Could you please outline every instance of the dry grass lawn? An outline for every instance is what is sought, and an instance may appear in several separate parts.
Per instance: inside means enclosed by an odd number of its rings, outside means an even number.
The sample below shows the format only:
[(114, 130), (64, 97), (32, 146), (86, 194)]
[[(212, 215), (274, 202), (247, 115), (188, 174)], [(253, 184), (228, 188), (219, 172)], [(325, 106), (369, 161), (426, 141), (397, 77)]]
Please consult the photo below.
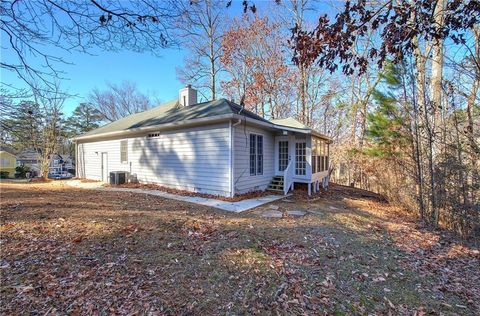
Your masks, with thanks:
[(320, 197), (308, 200), (298, 193), (289, 201), (274, 203), (282, 209), (308, 210), (307, 216), (294, 218), (266, 218), (258, 216), (259, 209), (239, 214), (233, 214), (205, 207), (146, 195), (120, 192), (102, 192), (65, 187), (61, 182), (38, 184), (0, 184), (1, 198), (0, 313), (4, 315), (19, 314), (51, 315), (58, 314), (150, 314), (155, 315), (188, 314), (196, 315), (293, 314), (311, 315), (326, 314), (453, 314), (480, 315), (480, 273), (478, 248), (463, 244), (446, 233), (422, 228), (414, 218), (364, 192), (341, 187), (337, 187)]

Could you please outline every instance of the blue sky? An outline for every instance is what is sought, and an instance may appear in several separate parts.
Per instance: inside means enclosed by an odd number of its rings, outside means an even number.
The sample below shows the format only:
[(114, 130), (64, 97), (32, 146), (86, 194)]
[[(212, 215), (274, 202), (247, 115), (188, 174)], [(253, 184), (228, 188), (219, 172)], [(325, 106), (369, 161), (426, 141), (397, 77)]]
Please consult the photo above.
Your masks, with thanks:
[[(137, 53), (128, 51), (114, 52), (98, 52), (94, 55), (89, 55), (77, 52), (61, 55), (72, 64), (57, 64), (57, 68), (64, 72), (61, 87), (69, 93), (78, 97), (69, 97), (64, 105), (65, 113), (70, 113), (90, 92), (94, 88), (104, 89), (107, 83), (120, 83), (126, 79), (135, 83), (141, 92), (161, 101), (166, 101), (175, 97), (182, 85), (176, 78), (176, 72), (175, 67), (183, 63), (184, 52), (177, 49), (164, 49), (160, 57), (154, 56), (150, 53)], [(18, 86), (24, 86), (24, 82), (17, 78), (14, 73), (2, 71), (2, 82)], [(11, 52), (2, 50), (3, 58), (7, 58)]]
[[(126, 80), (134, 82), (140, 91), (160, 101), (167, 101), (176, 97), (179, 89), (183, 86), (177, 78), (176, 67), (183, 65), (183, 60), (186, 52), (179, 49), (164, 49), (160, 52), (161, 56), (155, 56), (148, 52), (142, 53), (127, 51), (115, 52), (95, 50), (90, 51), (91, 55), (78, 52), (68, 52), (45, 46), (44, 50), (56, 56), (61, 57), (72, 64), (56, 64), (56, 69), (63, 71), (61, 83), (62, 89), (78, 97), (71, 97), (66, 100), (64, 107), (64, 112), (69, 115), (80, 102), (83, 102), (93, 88), (104, 89), (107, 83), (120, 83)], [(25, 87), (25, 83), (17, 77), (15, 73), (2, 70), (1, 77), (1, 82), (17, 87)], [(15, 56), (5, 41), (5, 37), (2, 37), (1, 59), (5, 61), (14, 61)], [(242, 10), (241, 1), (235, 1), (227, 11), (229, 15), (241, 16)], [(262, 15), (274, 1), (256, 1), (255, 3), (258, 8), (258, 14)], [(319, 11), (310, 13), (311, 17), (318, 16)]]

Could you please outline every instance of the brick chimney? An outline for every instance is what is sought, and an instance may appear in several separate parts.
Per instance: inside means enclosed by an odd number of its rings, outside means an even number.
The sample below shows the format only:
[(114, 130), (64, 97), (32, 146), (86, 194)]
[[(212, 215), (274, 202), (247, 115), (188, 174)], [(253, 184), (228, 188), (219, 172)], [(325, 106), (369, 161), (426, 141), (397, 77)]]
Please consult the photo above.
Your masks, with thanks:
[(182, 106), (189, 106), (193, 105), (197, 103), (197, 90), (192, 88), (190, 84), (189, 84), (184, 88), (179, 90), (179, 104)]

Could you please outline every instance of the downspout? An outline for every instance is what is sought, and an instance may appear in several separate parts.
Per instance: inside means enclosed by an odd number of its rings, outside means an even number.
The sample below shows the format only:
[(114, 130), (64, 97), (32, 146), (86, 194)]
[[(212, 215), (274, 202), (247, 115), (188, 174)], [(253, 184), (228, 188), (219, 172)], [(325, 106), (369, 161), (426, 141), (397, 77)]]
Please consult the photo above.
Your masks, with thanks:
[(232, 197), (235, 195), (234, 180), (234, 170), (235, 166), (234, 151), (234, 127), (235, 127), (241, 123), (243, 121), (239, 118), (238, 121), (232, 124), (232, 122), (230, 119), (230, 197)]

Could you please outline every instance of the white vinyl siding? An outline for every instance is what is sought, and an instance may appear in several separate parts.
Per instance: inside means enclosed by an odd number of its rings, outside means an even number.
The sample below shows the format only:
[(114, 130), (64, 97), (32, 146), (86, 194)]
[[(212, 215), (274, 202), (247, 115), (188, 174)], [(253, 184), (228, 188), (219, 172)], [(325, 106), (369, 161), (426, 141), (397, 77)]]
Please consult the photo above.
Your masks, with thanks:
[(145, 135), (128, 139), (128, 164), (121, 163), (121, 140), (109, 140), (80, 144), (78, 149), (79, 177), (101, 180), (101, 152), (108, 152), (108, 171), (128, 171), (136, 175), (139, 181), (145, 183), (155, 183), (169, 187), (203, 193), (230, 196), (230, 172), (229, 159), (230, 153), (229, 124), (218, 124), (194, 128), (166, 131), (152, 137)]
[[(242, 194), (250, 191), (265, 190), (274, 175), (274, 146), (274, 136), (271, 132), (253, 126), (240, 124), (235, 127), (233, 132), (234, 138), (234, 181), (233, 183), (235, 194)], [(262, 135), (263, 150), (261, 159), (262, 165), (261, 174), (251, 175), (250, 144), (250, 135), (254, 134)], [(258, 162), (258, 155), (257, 157), (257, 164)]]

